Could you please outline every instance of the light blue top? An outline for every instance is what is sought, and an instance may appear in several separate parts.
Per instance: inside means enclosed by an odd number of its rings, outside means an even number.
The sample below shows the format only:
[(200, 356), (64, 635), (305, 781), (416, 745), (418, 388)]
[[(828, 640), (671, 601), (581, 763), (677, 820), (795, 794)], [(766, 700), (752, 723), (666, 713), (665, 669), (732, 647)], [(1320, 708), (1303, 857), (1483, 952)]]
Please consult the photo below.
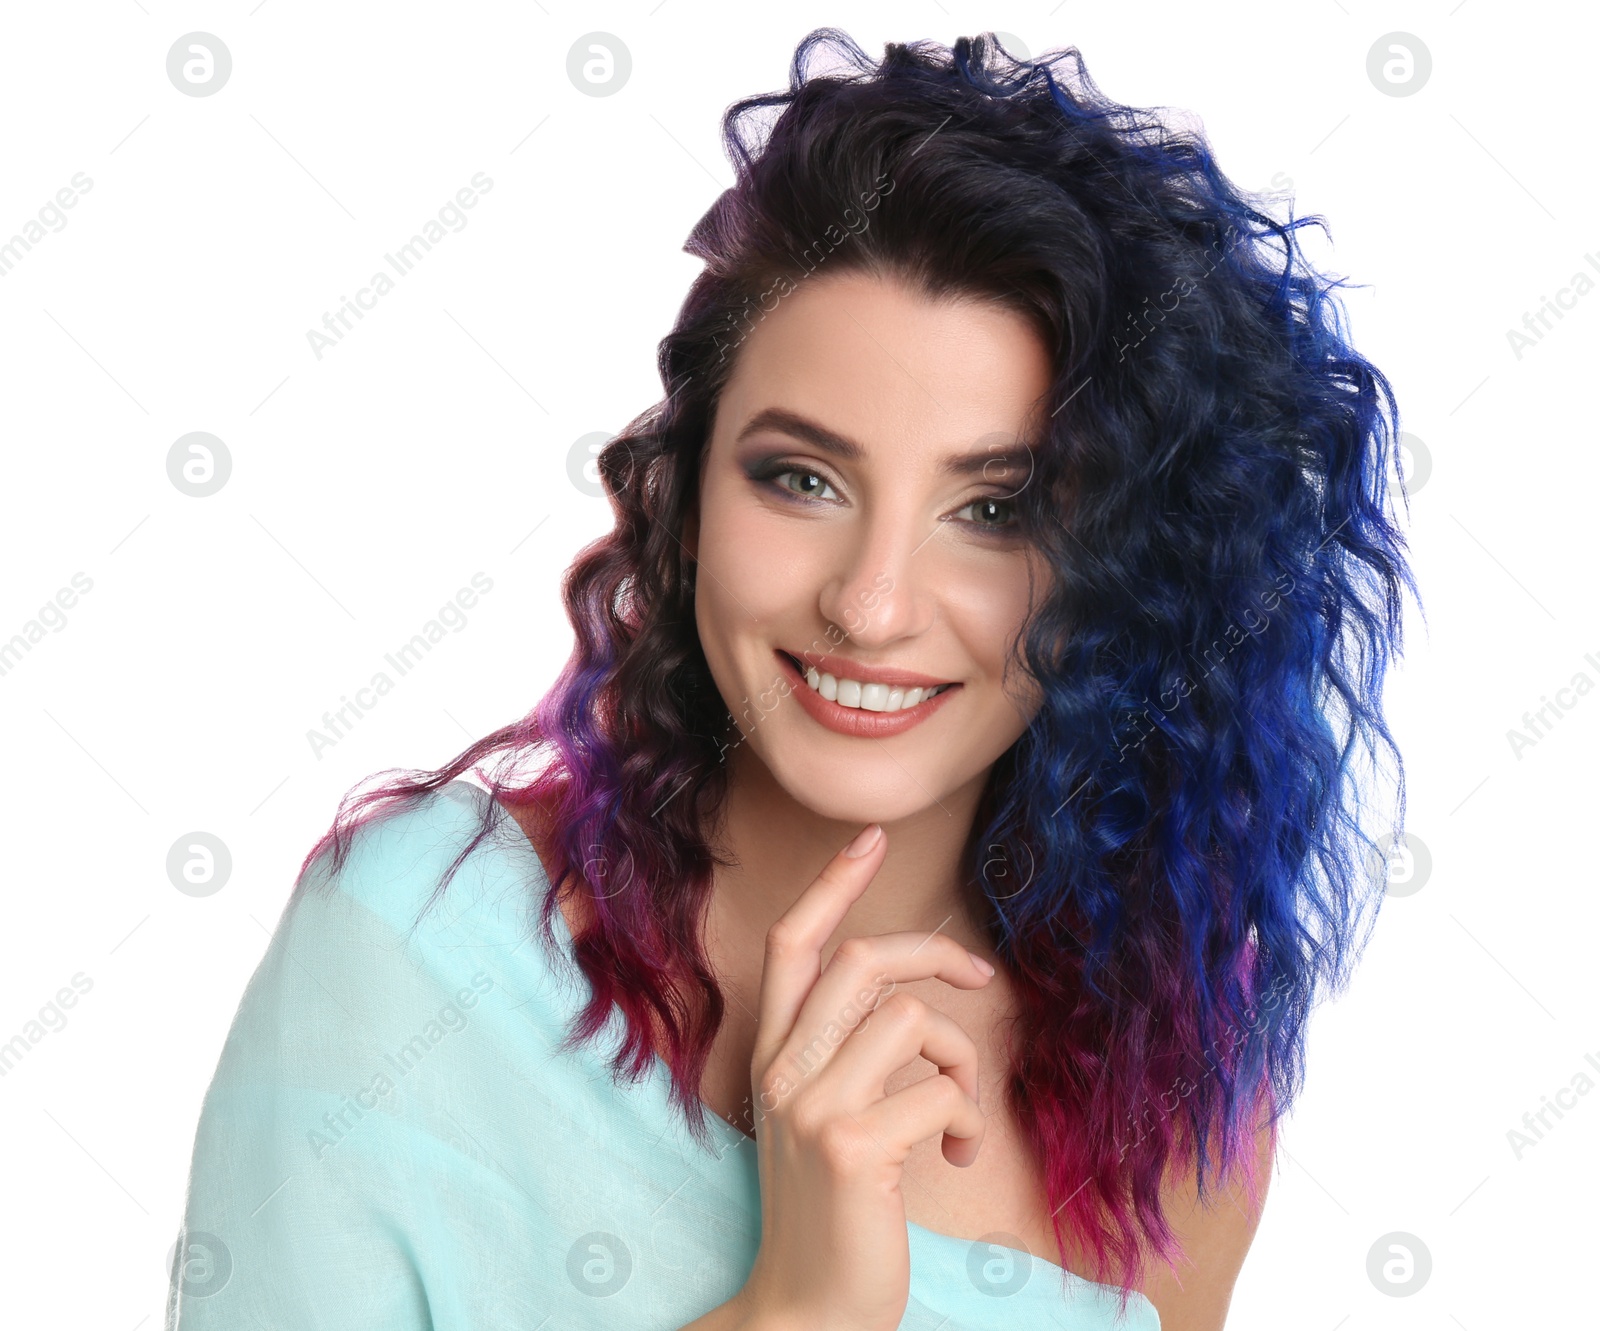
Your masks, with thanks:
[[(619, 1012), (599, 1041), (566, 1056), (554, 1049), (588, 991), (580, 971), (555, 966), (531, 931), (532, 910), (549, 880), (518, 823), (497, 803), (494, 831), (464, 862), (439, 903), (408, 938), (416, 914), (472, 832), (489, 794), (458, 780), (409, 808), (386, 812), (360, 829), (332, 893), (296, 892), (242, 998), (199, 1118), (186, 1208), (184, 1253), (168, 1308), (168, 1331), (379, 1331), (670, 1331), (725, 1301), (741, 1288), (759, 1247), (760, 1215), (756, 1145), (717, 1115), (707, 1113), (715, 1147), (698, 1146), (668, 1101), (669, 1069), (658, 1057), (646, 1080), (618, 1087), (604, 1062), (622, 1025)], [(901, 1331), (1159, 1331), (1155, 1308), (1137, 1293), (1119, 1324), (1113, 1288), (1068, 1275), (1045, 1259), (908, 1225), (911, 1291)], [(558, 941), (569, 963), (571, 939), (557, 911)], [(309, 873), (325, 882), (325, 856)]]

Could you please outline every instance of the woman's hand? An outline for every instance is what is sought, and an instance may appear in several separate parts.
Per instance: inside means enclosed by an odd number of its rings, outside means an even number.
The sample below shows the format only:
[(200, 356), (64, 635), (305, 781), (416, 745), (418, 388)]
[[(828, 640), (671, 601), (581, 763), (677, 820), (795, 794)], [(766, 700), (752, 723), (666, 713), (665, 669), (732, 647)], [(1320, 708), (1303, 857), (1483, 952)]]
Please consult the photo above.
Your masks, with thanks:
[[(963, 1168), (976, 1158), (983, 1136), (975, 1043), (955, 1021), (909, 994), (894, 992), (898, 983), (936, 977), (965, 990), (981, 988), (994, 972), (948, 935), (909, 932), (847, 938), (823, 968), (821, 951), (882, 864), (887, 836), (874, 823), (834, 858), (768, 932), (751, 1075), (759, 1106), (756, 1121), (763, 1229), (760, 1249), (730, 1325), (792, 1328), (796, 1331), (895, 1331), (903, 1317), (909, 1291), (908, 1234), (900, 1183), (903, 1164), (916, 1143), (939, 1134), (945, 1159)], [(887, 1096), (884, 1081), (919, 1054), (938, 1067), (938, 1074)]]

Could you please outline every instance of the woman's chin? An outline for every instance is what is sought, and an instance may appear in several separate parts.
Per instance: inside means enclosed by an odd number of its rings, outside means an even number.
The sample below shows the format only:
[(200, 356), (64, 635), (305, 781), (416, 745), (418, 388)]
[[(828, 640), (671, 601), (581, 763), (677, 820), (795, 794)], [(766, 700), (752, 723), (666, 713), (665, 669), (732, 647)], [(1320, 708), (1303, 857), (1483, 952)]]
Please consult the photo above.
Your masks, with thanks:
[(765, 758), (777, 784), (796, 802), (820, 817), (857, 825), (878, 822), (886, 825), (910, 818), (936, 807), (947, 788), (946, 775), (911, 770), (888, 758), (819, 758), (812, 756), (773, 754)]

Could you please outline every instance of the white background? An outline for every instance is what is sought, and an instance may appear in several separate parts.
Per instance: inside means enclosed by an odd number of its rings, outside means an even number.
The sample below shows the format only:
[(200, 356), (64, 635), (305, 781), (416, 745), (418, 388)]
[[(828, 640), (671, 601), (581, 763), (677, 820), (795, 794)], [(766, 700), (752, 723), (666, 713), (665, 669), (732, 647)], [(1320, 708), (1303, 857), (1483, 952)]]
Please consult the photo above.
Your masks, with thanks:
[[(19, 631), (78, 572), (94, 585), (0, 682), (8, 893), (0, 953), (0, 1043), (15, 1037), (78, 972), (93, 988), (0, 1079), (6, 1323), (128, 1330), (159, 1327), (196, 1117), (234, 1008), (307, 851), (350, 786), (381, 769), (431, 767), (534, 705), (571, 644), (557, 583), (577, 548), (609, 527), (609, 509), (568, 479), (574, 441), (613, 433), (660, 396), (654, 351), (699, 265), (680, 245), (732, 173), (720, 150), (720, 113), (737, 97), (784, 87), (795, 41), (824, 22), (842, 26), (876, 56), (885, 41), (1004, 31), (1032, 53), (1076, 43), (1101, 87), (1120, 102), (1184, 108), (1202, 121), (1230, 177), (1330, 219), (1333, 267), (1364, 285), (1347, 296), (1358, 347), (1388, 373), (1433, 471), (1413, 496), (1409, 532), (1426, 610), (1388, 697), (1410, 775), (1410, 828), (1432, 855), (1428, 881), (1388, 903), (1352, 988), (1313, 1020), (1307, 1092), (1287, 1128), (1264, 1219), (1238, 1285), (1229, 1328), (1592, 1326), (1599, 1094), (1582, 1095), (1519, 1160), (1506, 1134), (1600, 1055), (1593, 868), (1587, 851), (1600, 689), (1518, 757), (1506, 733), (1580, 671), (1599, 684), (1592, 383), (1600, 293), (1586, 295), (1520, 357), (1506, 334), (1600, 255), (1589, 142), (1597, 29), (1592, 11), (1468, 0), (1426, 4), (835, 4), (788, 13), (680, 0), (649, 6), (106, 3), (7, 7), (0, 60), (7, 168), (0, 175), (0, 240), (21, 229), (80, 171), (93, 187), (0, 281), (5, 443), (0, 641)], [(320, 361), (305, 336), (479, 171), (494, 182), (468, 217)], [(337, 744), (316, 755), (306, 736), (479, 571), (494, 585), (454, 632)], [(618, 37), (633, 57), (629, 83), (611, 97), (584, 96), (566, 76), (568, 49), (594, 30)], [(214, 96), (184, 96), (165, 73), (173, 42), (198, 29), (228, 45), (233, 72)], [(221, 838), (234, 862), (224, 889), (197, 899), (174, 890), (168, 849), (196, 829)], [(193, 499), (168, 481), (168, 450), (192, 430), (223, 439), (233, 468), (221, 491)], [(1393, 1230), (1422, 1239), (1433, 1273), (1419, 1292), (1397, 1299), (1368, 1278), (1368, 1250)], [(1431, 51), (1432, 76), (1414, 95), (1386, 96), (1367, 76), (1368, 49), (1397, 31)]]

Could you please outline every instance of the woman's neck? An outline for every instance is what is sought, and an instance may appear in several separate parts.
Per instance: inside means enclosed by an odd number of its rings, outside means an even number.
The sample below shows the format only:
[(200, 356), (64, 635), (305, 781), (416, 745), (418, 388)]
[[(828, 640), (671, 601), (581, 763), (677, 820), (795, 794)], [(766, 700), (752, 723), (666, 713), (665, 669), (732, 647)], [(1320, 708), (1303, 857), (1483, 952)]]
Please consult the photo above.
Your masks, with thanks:
[[(723, 949), (746, 955), (752, 947), (759, 966), (766, 932), (864, 823), (824, 818), (791, 797), (753, 752), (742, 746), (730, 752), (729, 788), (721, 824), (715, 831), (715, 849), (736, 863), (715, 868), (710, 915)], [(981, 926), (982, 895), (967, 883), (965, 849), (986, 781), (983, 775), (959, 790), (940, 798), (915, 815), (884, 824), (889, 843), (884, 863), (861, 898), (848, 912), (833, 943), (847, 937), (905, 930), (940, 931), (986, 955), (991, 949)]]

